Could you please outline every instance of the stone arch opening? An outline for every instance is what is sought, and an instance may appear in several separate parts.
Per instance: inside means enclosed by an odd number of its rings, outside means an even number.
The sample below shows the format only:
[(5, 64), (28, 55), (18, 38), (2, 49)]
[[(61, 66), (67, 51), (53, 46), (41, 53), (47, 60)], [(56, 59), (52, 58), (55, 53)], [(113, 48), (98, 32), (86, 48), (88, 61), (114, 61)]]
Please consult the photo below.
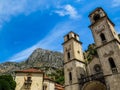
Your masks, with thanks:
[(104, 85), (106, 84), (104, 84), (99, 81), (90, 81), (92, 82), (88, 82), (83, 85), (82, 90), (107, 90), (107, 87)]
[(100, 19), (100, 15), (99, 14), (95, 14), (93, 18), (96, 22), (98, 20)]

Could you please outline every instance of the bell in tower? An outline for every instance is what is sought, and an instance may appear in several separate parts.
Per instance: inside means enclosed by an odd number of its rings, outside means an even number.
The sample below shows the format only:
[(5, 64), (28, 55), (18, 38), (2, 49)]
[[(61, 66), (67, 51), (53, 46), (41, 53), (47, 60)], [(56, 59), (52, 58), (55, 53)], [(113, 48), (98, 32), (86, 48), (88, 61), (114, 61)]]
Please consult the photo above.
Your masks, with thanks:
[(102, 18), (106, 16), (106, 15), (105, 11), (101, 8), (100, 7), (98, 8), (94, 11), (90, 13), (92, 14), (89, 15), (91, 23), (93, 24), (100, 20)]

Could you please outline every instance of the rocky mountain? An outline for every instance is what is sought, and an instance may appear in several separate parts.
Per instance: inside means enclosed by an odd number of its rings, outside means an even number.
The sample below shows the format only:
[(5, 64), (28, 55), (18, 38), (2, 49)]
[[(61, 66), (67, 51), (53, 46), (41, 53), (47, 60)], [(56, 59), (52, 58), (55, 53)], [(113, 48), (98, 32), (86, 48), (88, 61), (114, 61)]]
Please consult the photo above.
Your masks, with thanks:
[(0, 74), (7, 73), (11, 73), (16, 70), (24, 69), (32, 67), (40, 69), (46, 72), (46, 74), (50, 74), (57, 71), (54, 70), (59, 70), (57, 69), (62, 70), (63, 68), (63, 54), (59, 52), (52, 51), (46, 50), (39, 48), (34, 51), (33, 52), (27, 60), (17, 63), (18, 62), (7, 62), (0, 64)]

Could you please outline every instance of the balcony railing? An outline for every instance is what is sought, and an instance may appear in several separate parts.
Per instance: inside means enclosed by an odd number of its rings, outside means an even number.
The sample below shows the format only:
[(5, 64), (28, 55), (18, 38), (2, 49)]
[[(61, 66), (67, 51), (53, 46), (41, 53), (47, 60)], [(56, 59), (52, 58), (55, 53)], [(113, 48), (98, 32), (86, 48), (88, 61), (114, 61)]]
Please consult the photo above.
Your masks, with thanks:
[(81, 77), (79, 80), (80, 84), (83, 85), (84, 83), (96, 80), (100, 81), (104, 83), (104, 77), (102, 72), (89, 76), (85, 77)]
[(33, 80), (25, 80), (25, 82), (23, 83), (31, 85), (32, 81)]
[(31, 84), (32, 84), (32, 80), (25, 80), (24, 85), (25, 85), (24, 88), (28, 90), (30, 90)]

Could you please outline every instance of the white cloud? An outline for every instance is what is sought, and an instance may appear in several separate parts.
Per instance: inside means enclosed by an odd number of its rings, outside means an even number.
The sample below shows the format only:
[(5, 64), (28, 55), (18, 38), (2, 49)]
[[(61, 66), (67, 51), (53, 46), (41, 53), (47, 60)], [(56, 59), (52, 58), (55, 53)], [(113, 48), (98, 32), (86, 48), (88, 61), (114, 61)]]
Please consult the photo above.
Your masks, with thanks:
[(19, 0), (21, 1), (17, 0), (12, 1), (14, 0), (0, 0), (0, 16), (1, 16), (0, 20), (1, 24), (3, 21), (9, 20), (11, 16), (14, 16), (20, 13), (27, 13), (33, 11), (31, 10), (26, 10), (32, 5), (28, 6), (27, 3), (29, 3), (25, 0)]
[[(2, 27), (2, 24), (5, 22), (10, 20), (12, 18), (10, 17), (16, 16), (20, 14), (28, 15), (35, 11), (42, 11), (46, 9), (50, 9), (49, 8), (54, 6), (54, 8), (56, 4), (57, 5), (55, 1), (53, 0), (47, 1), (49, 0), (0, 0), (0, 27)], [(57, 4), (59, 2), (58, 0)]]
[(65, 0), (66, 1), (59, 0), (55, 2), (54, 0), (49, 0), (51, 1), (45, 0), (0, 0), (0, 27), (2, 27), (2, 24), (7, 21), (9, 21), (11, 18), (12, 17), (16, 16), (20, 14), (28, 15), (32, 13), (33, 12), (37, 11), (41, 11), (41, 12), (47, 9), (52, 9), (49, 7), (54, 7), (55, 9), (59, 7), (58, 6), (61, 8), (58, 8), (62, 10), (56, 10), (56, 14), (57, 13), (61, 16), (69, 15), (71, 19), (72, 18), (78, 18), (79, 16), (76, 10), (73, 6), (69, 5), (69, 4), (62, 7), (61, 5), (61, 1), (63, 5), (63, 2), (67, 1)]
[(61, 43), (63, 42), (62, 39), (63, 41), (63, 36), (72, 29), (73, 30), (75, 28), (72, 22), (67, 22), (69, 21), (57, 24), (45, 38), (34, 45), (33, 46), (26, 49), (20, 52), (19, 52), (8, 59), (7, 61), (17, 62), (21, 61), (26, 60), (33, 51), (37, 48), (42, 48), (46, 49), (57, 50), (61, 51), (62, 47), (61, 49)]
[(112, 6), (115, 7), (116, 7), (120, 6), (120, 0), (113, 0), (112, 2)]
[(56, 13), (61, 16), (66, 16), (67, 15), (71, 18), (73, 19), (80, 18), (80, 16), (75, 8), (69, 4), (66, 4), (68, 5), (58, 7), (58, 10), (55, 10), (54, 13)]
[(34, 46), (31, 46), (33, 47), (27, 48), (27, 49), (20, 52), (16, 54), (9, 58), (10, 59), (6, 61), (17, 62), (22, 61), (27, 59), (28, 57), (33, 51), (34, 50), (38, 47)]

